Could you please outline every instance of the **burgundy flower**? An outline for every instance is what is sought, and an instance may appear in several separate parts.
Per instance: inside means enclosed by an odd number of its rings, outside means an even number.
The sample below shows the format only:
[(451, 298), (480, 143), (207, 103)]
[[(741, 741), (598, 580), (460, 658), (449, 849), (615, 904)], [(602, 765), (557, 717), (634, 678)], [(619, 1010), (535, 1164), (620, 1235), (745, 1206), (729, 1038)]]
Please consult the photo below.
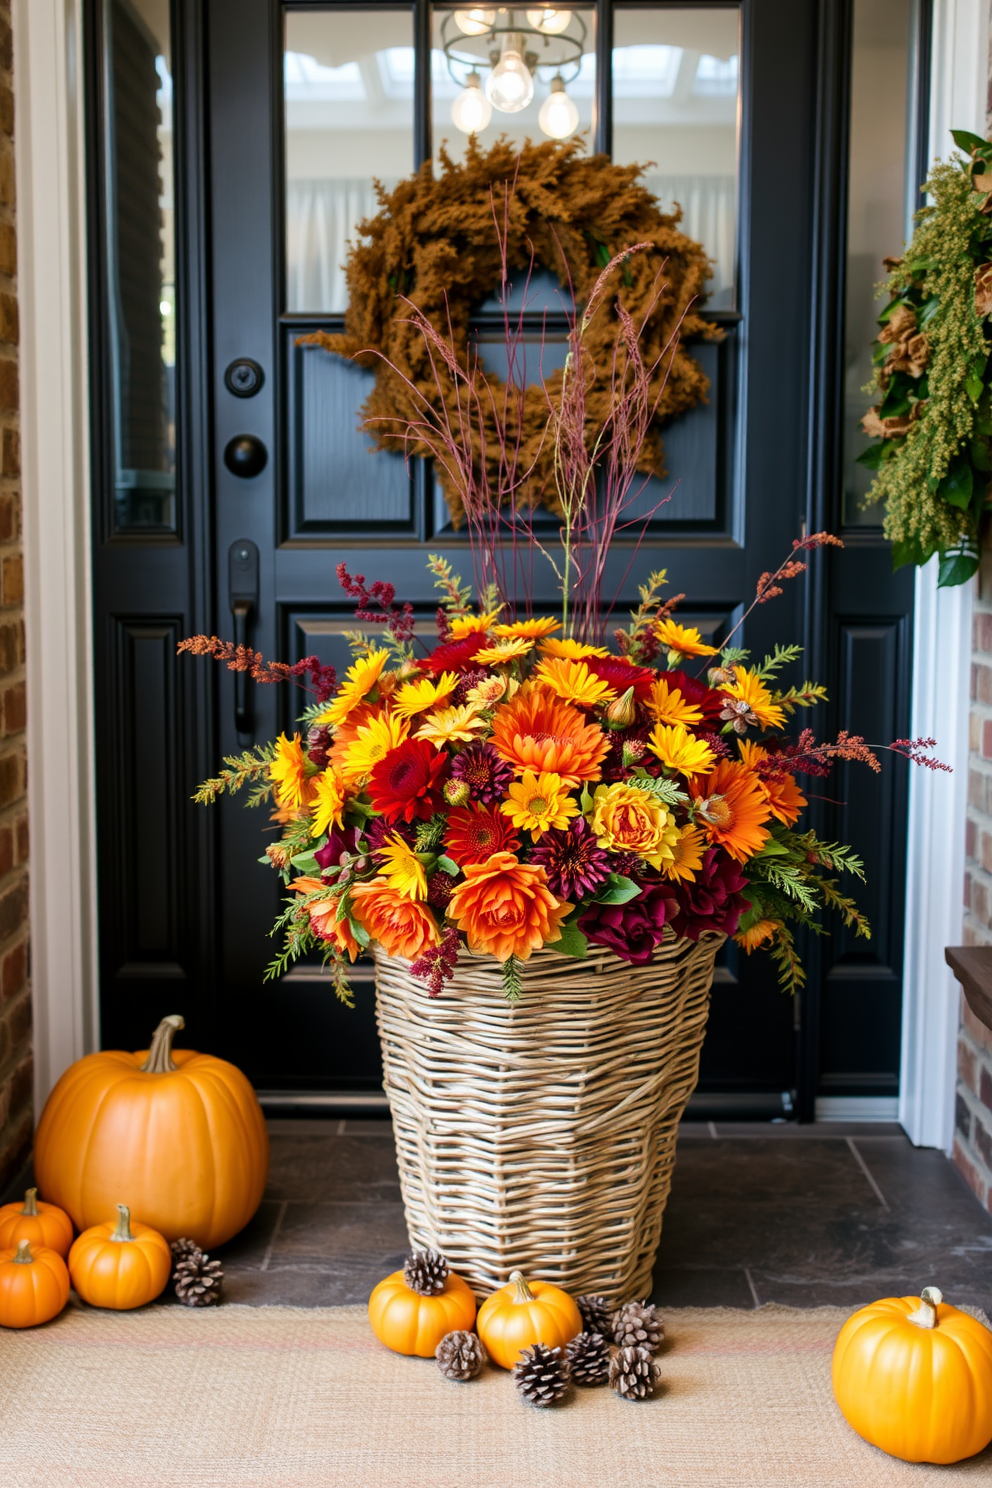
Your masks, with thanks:
[(408, 739), (389, 752), (375, 765), (371, 773), (368, 790), (373, 806), (390, 823), (402, 820), (409, 823), (416, 819), (428, 819), (444, 807), (442, 788), (448, 773), (448, 759), (445, 753), (436, 749), (425, 740)]
[(729, 936), (735, 934), (740, 916), (748, 906), (741, 893), (748, 881), (735, 861), (720, 847), (711, 847), (706, 851), (694, 881), (686, 881), (671, 885), (668, 891), (675, 896), (677, 906), (669, 920), (678, 935), (696, 941), (705, 931), (720, 931)]
[(411, 974), (426, 983), (430, 998), (440, 997), (445, 981), (452, 979), (460, 951), (460, 940), (457, 928), (448, 925), (442, 932), (441, 943), (427, 949), (410, 967)]
[(486, 632), (480, 629), (451, 642), (439, 646), (425, 657), (418, 659), (417, 665), (423, 670), (433, 676), (437, 676), (446, 670), (459, 672), (468, 666), (475, 654), (487, 644)]
[(380, 816), (368, 820), (364, 829), (364, 835), (374, 856), (379, 853), (389, 838), (397, 834), (412, 847), (415, 846), (416, 836), (415, 829), (402, 823), (389, 824)]
[(531, 851), (531, 861), (544, 867), (551, 892), (562, 899), (574, 902), (590, 896), (606, 881), (613, 867), (610, 857), (597, 843), (591, 828), (585, 818), (580, 816), (575, 818), (566, 829), (549, 829)]
[(455, 877), (441, 869), (436, 869), (428, 880), (426, 901), (433, 908), (443, 912), (446, 908), (453, 894), (456, 881)]
[(322, 727), (315, 727), (308, 730), (307, 745), (307, 752), (310, 763), (320, 769), (324, 769), (328, 761), (328, 753), (333, 737), (333, 732), (330, 728)]
[(685, 701), (701, 709), (705, 718), (717, 723), (726, 701), (723, 697), (698, 678), (692, 677), (683, 670), (660, 671), (657, 676), (668, 683), (670, 689), (679, 689)]
[(636, 666), (621, 658), (612, 655), (604, 657), (587, 657), (583, 659), (591, 672), (616, 690), (618, 695), (624, 694), (628, 688), (633, 687), (636, 701), (643, 701), (650, 695), (652, 686), (655, 680), (655, 672), (647, 668)]
[(603, 946), (633, 965), (643, 965), (652, 961), (654, 950), (663, 938), (665, 924), (677, 907), (670, 885), (650, 884), (644, 886), (638, 897), (620, 905), (593, 904), (577, 918), (578, 927), (592, 944)]
[(338, 871), (343, 865), (342, 858), (354, 858), (358, 853), (359, 829), (344, 829), (332, 827), (328, 835), (328, 840), (325, 846), (316, 850), (314, 856), (324, 875), (330, 878), (336, 877)]
[(491, 744), (483, 742), (474, 742), (466, 747), (452, 762), (452, 775), (470, 786), (472, 802), (484, 805), (493, 804), (504, 795), (513, 778), (513, 768), (501, 759)]

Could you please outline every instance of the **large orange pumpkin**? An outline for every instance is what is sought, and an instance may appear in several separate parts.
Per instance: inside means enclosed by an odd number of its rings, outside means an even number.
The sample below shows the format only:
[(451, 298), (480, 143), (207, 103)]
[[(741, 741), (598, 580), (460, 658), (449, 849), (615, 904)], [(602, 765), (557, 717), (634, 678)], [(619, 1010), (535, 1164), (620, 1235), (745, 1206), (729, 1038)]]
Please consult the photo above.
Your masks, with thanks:
[(63, 1310), (68, 1299), (70, 1279), (65, 1261), (57, 1252), (47, 1247), (33, 1247), (27, 1239), (22, 1239), (15, 1249), (0, 1250), (0, 1325), (12, 1328), (37, 1326), (50, 1320)]
[(539, 1281), (526, 1282), (521, 1272), (512, 1272), (509, 1284), (499, 1289), (482, 1303), (477, 1320), (477, 1331), (492, 1359), (503, 1368), (510, 1369), (518, 1360), (520, 1352), (538, 1342), (551, 1347), (563, 1347), (582, 1330), (582, 1319), (576, 1304), (568, 1294), (553, 1285)]
[(992, 1438), (992, 1333), (978, 1321), (943, 1302), (938, 1288), (925, 1288), (920, 1297), (886, 1298), (856, 1312), (840, 1330), (833, 1356), (833, 1388), (838, 1405), (850, 1425), (862, 1437), (889, 1454), (908, 1462), (954, 1463), (982, 1451)]
[(134, 1214), (169, 1240), (187, 1236), (208, 1251), (232, 1237), (251, 1219), (261, 1201), (268, 1170), (269, 1144), (263, 1114), (250, 1083), (236, 1067), (221, 1059), (187, 1050), (172, 1052), (173, 1035), (185, 1025), (181, 1017), (169, 1016), (158, 1025), (150, 1050), (136, 1052), (106, 1051), (85, 1056), (62, 1075), (48, 1099), (36, 1134), (35, 1171), (42, 1192), (67, 1211), (80, 1231), (105, 1220), (123, 1197)]
[(172, 1271), (172, 1253), (168, 1242), (154, 1228), (131, 1220), (128, 1206), (118, 1204), (118, 1221), (96, 1225), (86, 1230), (76, 1239), (69, 1253), (68, 1267), (73, 1286), (84, 1301), (94, 1306), (117, 1310), (133, 1309), (153, 1300), (163, 1292)]
[(64, 1259), (73, 1241), (73, 1225), (68, 1215), (57, 1206), (37, 1200), (37, 1188), (28, 1188), (23, 1205), (12, 1203), (0, 1207), (0, 1250), (16, 1247), (21, 1240), (28, 1240), (32, 1246), (40, 1246), (56, 1250)]

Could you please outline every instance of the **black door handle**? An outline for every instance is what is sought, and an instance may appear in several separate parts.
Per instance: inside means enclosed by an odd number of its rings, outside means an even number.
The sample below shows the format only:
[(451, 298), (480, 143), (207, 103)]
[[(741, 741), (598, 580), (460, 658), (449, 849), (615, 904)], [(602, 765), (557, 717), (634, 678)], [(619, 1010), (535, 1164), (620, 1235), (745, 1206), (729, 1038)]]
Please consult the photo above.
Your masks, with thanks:
[[(243, 647), (249, 646), (249, 622), (258, 605), (259, 577), (259, 550), (252, 540), (242, 539), (232, 543), (229, 552), (229, 598), (234, 624), (236, 646)], [(239, 735), (250, 735), (252, 722), (249, 700), (249, 678), (247, 672), (237, 671), (235, 675), (235, 727)]]
[(232, 438), (225, 447), (223, 456), (226, 467), (233, 474), (241, 478), (249, 479), (259, 475), (266, 465), (268, 456), (266, 447), (256, 435), (242, 434)]

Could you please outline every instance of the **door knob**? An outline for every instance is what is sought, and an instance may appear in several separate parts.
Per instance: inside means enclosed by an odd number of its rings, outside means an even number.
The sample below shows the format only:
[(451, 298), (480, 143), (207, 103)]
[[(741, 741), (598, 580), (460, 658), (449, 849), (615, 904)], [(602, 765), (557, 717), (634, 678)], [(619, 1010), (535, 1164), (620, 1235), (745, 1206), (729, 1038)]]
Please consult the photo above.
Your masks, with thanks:
[(232, 438), (225, 447), (223, 459), (227, 469), (233, 474), (241, 478), (252, 478), (260, 474), (267, 464), (268, 454), (265, 446), (256, 435), (242, 434)]

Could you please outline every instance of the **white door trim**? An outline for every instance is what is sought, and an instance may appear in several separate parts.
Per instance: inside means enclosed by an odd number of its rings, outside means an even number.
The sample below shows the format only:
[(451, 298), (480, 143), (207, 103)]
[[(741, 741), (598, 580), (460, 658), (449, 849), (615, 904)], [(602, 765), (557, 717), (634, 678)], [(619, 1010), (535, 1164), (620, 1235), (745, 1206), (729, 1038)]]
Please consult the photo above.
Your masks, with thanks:
[[(899, 1119), (914, 1143), (950, 1151), (953, 1136), (959, 989), (944, 961), (944, 946), (960, 943), (962, 932), (973, 584), (938, 591), (936, 560), (917, 572), (914, 629), (912, 735), (936, 737), (940, 757), (954, 768), (951, 776), (913, 768), (910, 779), (901, 1068)], [(953, 126), (985, 135), (990, 0), (934, 0), (929, 137), (929, 158), (946, 158), (952, 146), (949, 131)]]
[(92, 695), (85, 231), (85, 181), (82, 67), (81, 0), (14, 0), (13, 16), (16, 128), (17, 219), (21, 332), (21, 428), (25, 562), (31, 899), (30, 903), (36, 1117), (54, 1081), (69, 1064), (96, 1045), (97, 1010)]

